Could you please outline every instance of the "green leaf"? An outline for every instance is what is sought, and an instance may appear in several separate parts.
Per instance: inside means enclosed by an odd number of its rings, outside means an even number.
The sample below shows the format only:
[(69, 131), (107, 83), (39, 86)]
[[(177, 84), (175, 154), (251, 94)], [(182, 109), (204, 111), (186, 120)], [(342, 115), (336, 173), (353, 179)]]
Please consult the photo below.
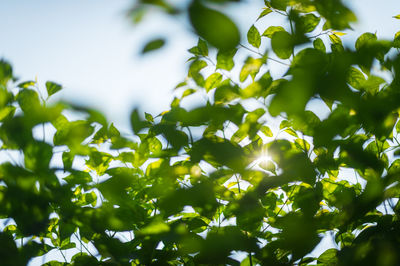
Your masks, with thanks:
[(282, 120), (280, 124), (279, 129), (283, 129), (289, 127), (293, 126), (292, 125), (288, 120)]
[(17, 85), (17, 87), (22, 88), (29, 88), (36, 85), (37, 84), (33, 81), (25, 81), (27, 82), (23, 82)]
[(93, 133), (94, 129), (87, 121), (81, 120), (77, 120), (79, 121), (68, 122), (65, 126), (58, 129), (53, 138), (54, 144), (55, 146), (62, 145), (68, 145), (69, 147), (74, 149), (79, 147), (81, 143)]
[(263, 161), (259, 163), (259, 166), (265, 170), (271, 172), (275, 174), (276, 172), (276, 167), (274, 163), (270, 160), (266, 161)]
[(393, 47), (398, 48), (400, 48), (400, 31), (399, 31), (395, 34), (393, 42)]
[(203, 60), (196, 60), (190, 65), (189, 70), (188, 76), (191, 77), (193, 77), (197, 75), (200, 71), (201, 70), (207, 66), (207, 63)]
[(245, 62), (245, 63), (242, 68), (239, 76), (239, 80), (242, 82), (244, 82), (250, 74), (250, 76), (252, 77), (253, 81), (255, 77), (259, 71), (262, 65), (264, 64), (265, 60), (261, 58), (253, 59), (255, 58), (249, 57), (248, 57)]
[(24, 157), (25, 167), (35, 172), (43, 172), (41, 173), (48, 171), (51, 158), (52, 158), (53, 154), (52, 146), (46, 143), (42, 142), (30, 142), (24, 151)]
[(222, 79), (222, 75), (219, 73), (217, 72), (212, 74), (206, 79), (204, 87), (208, 93), (211, 89), (212, 89), (218, 86)]
[(377, 36), (375, 34), (367, 32), (367, 33), (362, 34), (356, 41), (355, 46), (356, 50), (359, 50), (373, 42), (374, 42), (377, 40)]
[(355, 22), (357, 19), (354, 13), (341, 2), (343, 1), (335, 0), (329, 0), (327, 1), (321, 1), (315, 2), (315, 6), (318, 12), (321, 16), (325, 18), (326, 22), (323, 30), (332, 29), (337, 30), (341, 30), (351, 28), (350, 25), (351, 22)]
[(254, 47), (259, 48), (261, 43), (261, 37), (259, 32), (255, 26), (253, 25), (252, 25), (249, 30), (247, 34), (247, 39), (250, 44)]
[(232, 20), (225, 15), (217, 11), (212, 9), (205, 6), (199, 1), (193, 1), (189, 8), (189, 15), (190, 21), (192, 25), (198, 34), (212, 45), (221, 50), (230, 50), (234, 48), (239, 44), (240, 38), (240, 34), (238, 29)]
[(295, 140), (295, 145), (301, 149), (305, 151), (309, 151), (310, 149), (310, 144), (305, 140), (303, 139), (299, 139), (299, 138)]
[(149, 122), (147, 121), (143, 121), (139, 114), (138, 110), (136, 109), (134, 109), (131, 113), (130, 118), (131, 126), (133, 130), (134, 133), (137, 134), (143, 129), (149, 126)]
[(359, 70), (353, 67), (352, 66), (349, 70), (348, 79), (348, 83), (355, 89), (360, 90), (364, 84), (365, 84), (366, 80), (363, 73)]
[(281, 26), (271, 26), (267, 28), (262, 35), (263, 36), (265, 36), (269, 38), (272, 38), (273, 34), (280, 31), (285, 31), (285, 29)]
[(295, 132), (297, 131), (295, 131), (291, 128), (286, 128), (284, 131), (289, 134), (297, 138), (298, 136), (299, 135)]
[(157, 50), (161, 48), (165, 45), (165, 40), (160, 38), (156, 38), (158, 39), (154, 39), (146, 43), (141, 52), (141, 54), (145, 54), (149, 52)]
[(224, 69), (230, 71), (234, 66), (234, 62), (233, 58), (235, 55), (237, 51), (236, 47), (235, 49), (227, 50), (219, 50), (217, 56), (217, 63), (216, 68), (220, 69)]
[(64, 171), (65, 171), (72, 168), (73, 160), (74, 160), (74, 156), (69, 152), (63, 152), (62, 157), (62, 159), (64, 167)]
[(153, 123), (154, 121), (154, 119), (152, 115), (148, 113), (145, 112), (145, 119), (149, 122)]
[(328, 266), (332, 266), (337, 265), (338, 261), (337, 256), (338, 250), (333, 248), (329, 249), (328, 249), (321, 254), (318, 258), (317, 261), (322, 264)]
[(54, 94), (61, 90), (62, 88), (62, 86), (56, 83), (49, 81), (47, 81), (45, 85), (46, 85), (47, 93), (48, 93), (48, 97), (49, 97)]
[(319, 38), (318, 38), (314, 40), (313, 44), (314, 48), (323, 52), (326, 52), (326, 48), (323, 41)]
[(41, 106), (39, 96), (36, 91), (29, 89), (23, 89), (18, 93), (17, 98), (18, 102), (20, 106), (23, 111), (29, 114), (35, 113)]
[(257, 21), (263, 17), (267, 15), (273, 11), (271, 9), (266, 7), (267, 8), (263, 8), (263, 11), (262, 11), (257, 19)]
[(265, 125), (261, 127), (260, 130), (265, 136), (269, 137), (273, 137), (273, 133), (269, 127)]
[(377, 76), (371, 75), (370, 75), (366, 81), (363, 84), (362, 88), (367, 91), (373, 94), (377, 93), (379, 91), (380, 85), (386, 83), (386, 81), (382, 78)]
[(301, 26), (302, 28), (305, 33), (312, 32), (320, 22), (320, 18), (313, 14), (307, 14), (301, 17), (300, 16)]
[(200, 38), (199, 39), (197, 45), (197, 46), (191, 48), (189, 51), (190, 52), (195, 55), (202, 56), (208, 56), (208, 47), (206, 42)]
[(198, 162), (203, 159), (211, 164), (216, 165), (225, 165), (233, 169), (239, 170), (243, 170), (246, 164), (246, 160), (245, 155), (241, 147), (227, 140), (215, 137), (213, 138), (204, 138), (196, 142), (193, 146), (191, 153), (192, 158), (194, 162)]
[(9, 80), (10, 81), (13, 77), (13, 71), (11, 66), (8, 62), (3, 59), (0, 59), (0, 85), (6, 86)]
[(147, 235), (156, 235), (168, 232), (170, 231), (170, 227), (165, 223), (161, 220), (155, 220), (145, 227), (141, 229), (138, 233), (140, 234)]
[(331, 41), (333, 44), (337, 44), (342, 45), (342, 41), (340, 37), (335, 34), (330, 34), (329, 37)]
[(288, 7), (289, 1), (287, 0), (271, 0), (270, 3), (273, 8), (283, 11), (286, 11), (287, 5)]
[(237, 87), (236, 86), (226, 85), (222, 85), (217, 88), (214, 94), (214, 99), (217, 105), (219, 103), (224, 103), (229, 102), (239, 97), (239, 91)]
[(291, 35), (288, 32), (284, 31), (278, 31), (273, 34), (271, 40), (271, 45), (274, 52), (279, 58), (283, 59), (287, 59), (292, 55), (294, 46), (293, 45), (293, 39)]
[(6, 106), (0, 109), (0, 122), (6, 119), (7, 119), (11, 118), (14, 114), (16, 110), (16, 107), (14, 106)]

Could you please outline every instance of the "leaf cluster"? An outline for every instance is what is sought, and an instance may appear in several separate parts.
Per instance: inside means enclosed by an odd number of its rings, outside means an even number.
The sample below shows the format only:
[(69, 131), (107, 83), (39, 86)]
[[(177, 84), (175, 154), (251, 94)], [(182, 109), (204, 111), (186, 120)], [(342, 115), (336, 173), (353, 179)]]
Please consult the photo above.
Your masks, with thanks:
[[(1, 261), (7, 265), (26, 265), (31, 259), (57, 251), (66, 261), (49, 261), (48, 266), (69, 263), (80, 265), (220, 265), (400, 265), (399, 249), (400, 145), (399, 141), (400, 79), (399, 33), (390, 41), (378, 40), (375, 34), (363, 33), (352, 47), (343, 47), (341, 34), (355, 19), (354, 14), (339, 0), (310, 1), (306, 0), (265, 1), (265, 7), (247, 33), (248, 46), (241, 43), (239, 31), (230, 18), (211, 6), (233, 1), (195, 1), (187, 5), (190, 21), (200, 38), (196, 46), (191, 47), (187, 78), (175, 88), (176, 97), (168, 110), (154, 117), (134, 109), (130, 115), (132, 131), (128, 134), (122, 133), (97, 110), (60, 102), (49, 104), (47, 99), (62, 89), (61, 85), (49, 81), (43, 90), (35, 81), (17, 82), (9, 63), (0, 60), (0, 152), (5, 159), (0, 166), (0, 215), (3, 220), (0, 236)], [(141, 1), (132, 12), (138, 18), (150, 3), (172, 14), (178, 14), (181, 10), (165, 1)], [(310, 255), (324, 236), (331, 237), (336, 245), (317, 256)], [(284, 16), (288, 25), (265, 25), (260, 22), (272, 14)], [(195, 107), (185, 104), (189, 97), (204, 98), (204, 104)], [(161, 39), (146, 46), (143, 53), (162, 47)], [(278, 66), (286, 68), (280, 77), (271, 76), (270, 69)], [(247, 53), (242, 63), (234, 57), (239, 53)], [(64, 255), (67, 249), (75, 253), (69, 261)], [(237, 251), (247, 256), (238, 260)], [(325, 107), (327, 115), (320, 114)]]

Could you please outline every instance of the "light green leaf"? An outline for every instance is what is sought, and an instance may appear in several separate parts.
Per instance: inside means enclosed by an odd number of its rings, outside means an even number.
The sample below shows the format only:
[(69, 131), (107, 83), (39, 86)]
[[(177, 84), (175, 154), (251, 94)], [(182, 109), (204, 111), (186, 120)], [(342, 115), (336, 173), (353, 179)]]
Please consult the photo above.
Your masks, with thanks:
[(0, 109), (0, 121), (4, 121), (2, 120), (12, 117), (14, 115), (16, 108), (15, 106), (6, 106)]
[(273, 133), (269, 127), (265, 125), (263, 125), (260, 129), (260, 130), (265, 136), (269, 137), (273, 137)]
[(205, 61), (201, 60), (196, 60), (190, 65), (189, 70), (188, 76), (191, 77), (192, 77), (198, 74), (200, 70), (206, 67), (207, 65), (207, 63)]
[(259, 166), (265, 170), (271, 172), (275, 174), (276, 172), (276, 167), (274, 163), (270, 160), (266, 160), (268, 161), (263, 161), (259, 163)]
[(259, 32), (255, 26), (253, 25), (252, 25), (249, 30), (247, 34), (247, 38), (249, 43), (254, 47), (259, 48), (261, 43), (261, 37)]
[(219, 73), (217, 72), (212, 74), (206, 79), (204, 87), (208, 93), (211, 89), (212, 89), (218, 86), (222, 79), (222, 75)]
[(220, 69), (224, 69), (229, 71), (234, 67), (234, 63), (233, 58), (235, 55), (237, 51), (236, 47), (235, 49), (234, 49), (223, 51), (222, 50), (218, 51), (217, 58), (217, 63), (216, 68)]
[(202, 56), (208, 56), (208, 47), (206, 42), (200, 38), (199, 39), (197, 45), (198, 46), (192, 47), (193, 48), (189, 49), (189, 52), (195, 55)]
[(297, 131), (295, 131), (291, 128), (286, 128), (284, 131), (289, 134), (295, 137), (298, 137), (298, 134), (295, 132)]
[(257, 59), (251, 58), (253, 57), (248, 57), (245, 62), (245, 63), (242, 68), (239, 76), (240, 82), (244, 82), (247, 78), (249, 75), (254, 79), (256, 75), (259, 71), (264, 62), (264, 59), (259, 58)]
[(306, 140), (298, 138), (298, 139), (295, 140), (295, 145), (301, 149), (305, 151), (309, 151), (310, 149), (310, 145)]
[(267, 15), (273, 11), (269, 8), (267, 7), (265, 8), (263, 8), (263, 10), (257, 19), (257, 21), (263, 17)]
[(285, 29), (283, 27), (279, 26), (271, 26), (267, 28), (262, 35), (263, 36), (265, 36), (269, 38), (272, 38), (273, 34), (280, 31), (285, 31)]
[(289, 127), (292, 125), (288, 120), (282, 120), (280, 124), (279, 128), (282, 129)]
[(338, 44), (342, 45), (342, 41), (339, 36), (338, 36), (335, 34), (330, 34), (329, 37), (332, 43), (334, 44)]

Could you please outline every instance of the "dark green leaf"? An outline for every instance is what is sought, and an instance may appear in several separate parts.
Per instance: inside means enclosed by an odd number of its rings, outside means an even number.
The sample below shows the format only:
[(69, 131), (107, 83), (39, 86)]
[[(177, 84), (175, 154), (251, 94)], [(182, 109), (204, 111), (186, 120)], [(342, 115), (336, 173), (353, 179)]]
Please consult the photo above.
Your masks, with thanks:
[(274, 52), (279, 58), (283, 59), (287, 59), (292, 55), (293, 51), (293, 39), (291, 35), (288, 32), (284, 31), (278, 31), (273, 34), (271, 38), (271, 42), (272, 48)]
[(199, 35), (206, 40), (212, 45), (221, 50), (230, 50), (236, 47), (240, 40), (240, 36), (239, 31), (234, 23), (225, 15), (217, 11), (204, 6), (201, 2), (197, 1), (193, 1), (189, 8), (189, 15), (191, 23), (194, 28)]
[(161, 48), (165, 45), (165, 40), (163, 39), (158, 38), (150, 41), (144, 46), (141, 52), (143, 54), (160, 49)]
[(56, 83), (49, 81), (46, 82), (46, 87), (48, 95), (48, 97), (49, 97), (54, 94), (61, 90), (62, 88), (62, 86)]

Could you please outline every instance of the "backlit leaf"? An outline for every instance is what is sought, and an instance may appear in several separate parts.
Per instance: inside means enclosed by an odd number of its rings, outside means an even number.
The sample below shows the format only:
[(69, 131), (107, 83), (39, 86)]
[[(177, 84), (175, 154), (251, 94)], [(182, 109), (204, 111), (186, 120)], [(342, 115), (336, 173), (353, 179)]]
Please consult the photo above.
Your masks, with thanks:
[(283, 27), (279, 26), (271, 26), (267, 28), (262, 35), (263, 36), (265, 36), (269, 38), (273, 38), (272, 37), (275, 32), (284, 31), (286, 30)]
[(237, 51), (236, 47), (235, 49), (227, 50), (219, 50), (217, 56), (217, 63), (216, 67), (220, 69), (224, 69), (229, 71), (234, 67), (234, 63), (233, 58), (235, 55)]
[(247, 34), (247, 39), (249, 43), (253, 46), (257, 48), (259, 48), (261, 43), (261, 37), (259, 32), (255, 26), (253, 25), (252, 25)]

